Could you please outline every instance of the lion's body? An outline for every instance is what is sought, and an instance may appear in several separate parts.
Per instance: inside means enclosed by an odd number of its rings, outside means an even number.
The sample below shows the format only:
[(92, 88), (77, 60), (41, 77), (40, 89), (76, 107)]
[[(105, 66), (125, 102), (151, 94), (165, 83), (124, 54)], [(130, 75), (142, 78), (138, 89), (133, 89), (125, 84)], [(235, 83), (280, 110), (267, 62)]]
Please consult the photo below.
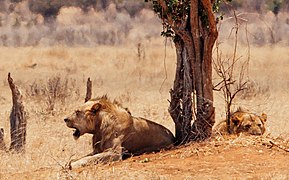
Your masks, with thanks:
[[(133, 117), (127, 109), (122, 107), (119, 103), (110, 101), (105, 95), (104, 97), (93, 99), (87, 102), (69, 117), (65, 119), (65, 121), (68, 127), (77, 129), (73, 135), (76, 139), (86, 133), (93, 134), (93, 152), (89, 155), (93, 156), (100, 153), (106, 153), (106, 151), (111, 150), (120, 156), (119, 160), (123, 154), (129, 154), (138, 155), (147, 152), (158, 151), (171, 145), (174, 143), (174, 136), (168, 129), (158, 124), (143, 118)], [(100, 157), (98, 155), (94, 157)]]
[(130, 153), (136, 155), (141, 154), (147, 152), (157, 151), (168, 146), (172, 144), (174, 140), (174, 138), (170, 131), (160, 125), (148, 120), (141, 118), (131, 116), (131, 117), (124, 119), (107, 119), (102, 121), (102, 125), (98, 131), (99, 133), (93, 134), (94, 154), (99, 153), (104, 151), (107, 149), (112, 148), (119, 145), (123, 148), (125, 153)]
[(174, 143), (174, 137), (170, 131), (162, 126), (156, 123), (142, 118), (138, 118), (134, 117), (133, 120), (133, 127), (131, 131), (132, 132), (123, 143), (123, 147), (126, 147), (131, 153), (136, 154), (141, 154), (146, 152), (150, 152), (162, 149)]
[(214, 131), (218, 133), (225, 134), (236, 134), (243, 133), (251, 135), (263, 135), (266, 129), (266, 125), (267, 115), (263, 113), (261, 116), (260, 114), (260, 116), (242, 109), (238, 109), (236, 112), (232, 113), (230, 119), (229, 128), (227, 128), (227, 122), (226, 120), (221, 122), (215, 127)]

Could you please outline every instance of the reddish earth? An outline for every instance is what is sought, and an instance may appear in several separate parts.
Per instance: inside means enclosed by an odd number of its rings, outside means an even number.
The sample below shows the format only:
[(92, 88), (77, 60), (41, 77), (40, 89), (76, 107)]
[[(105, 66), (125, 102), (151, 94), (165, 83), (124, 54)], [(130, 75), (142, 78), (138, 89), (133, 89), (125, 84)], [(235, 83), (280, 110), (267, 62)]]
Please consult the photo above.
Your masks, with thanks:
[[(240, 142), (233, 144), (220, 143), (220, 144), (213, 142), (214, 143), (195, 144), (185, 147), (167, 152), (163, 152), (159, 154), (151, 155), (144, 155), (139, 157), (135, 157), (122, 163), (113, 165), (116, 167), (121, 166), (125, 164), (129, 166), (131, 171), (140, 170), (154, 171), (160, 176), (184, 179), (185, 178), (193, 178), (212, 179), (218, 178), (222, 179), (227, 178), (262, 178), (260, 177), (269, 178), (273, 177), (285, 179), (289, 174), (289, 160), (288, 162), (289, 153), (275, 146), (273, 147), (267, 144), (260, 142), (256, 144), (244, 144)], [(150, 161), (146, 163), (140, 163), (140, 162), (146, 158)]]
[[(273, 179), (288, 179), (289, 173), (289, 154), (284, 147), (285, 141), (273, 140), (278, 143), (272, 146), (268, 139), (260, 138), (254, 138), (239, 137), (220, 140), (216, 139), (205, 142), (192, 144), (171, 150), (153, 154), (147, 154), (140, 156), (130, 158), (121, 162), (117, 162), (106, 165), (95, 165), (72, 170), (66, 170), (59, 168), (41, 168), (33, 172), (14, 173), (9, 175), (13, 179), (19, 178), (24, 179), (53, 179), (57, 178), (62, 179), (139, 179), (244, 179)], [(5, 177), (9, 177), (6, 173)], [(277, 144), (282, 144), (283, 146)]]

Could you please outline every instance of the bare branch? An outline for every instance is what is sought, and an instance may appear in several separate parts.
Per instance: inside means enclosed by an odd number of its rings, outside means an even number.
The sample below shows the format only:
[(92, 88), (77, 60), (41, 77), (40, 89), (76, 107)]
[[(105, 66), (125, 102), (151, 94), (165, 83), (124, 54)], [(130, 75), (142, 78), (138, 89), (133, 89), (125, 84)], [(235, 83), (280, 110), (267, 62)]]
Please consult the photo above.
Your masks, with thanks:
[(11, 141), (10, 150), (17, 152), (24, 152), (25, 148), (26, 140), (26, 126), (27, 122), (26, 117), (26, 112), (24, 111), (24, 107), (22, 99), (22, 95), (20, 91), (16, 85), (14, 83), (9, 72), (8, 77), (8, 82), (12, 93), (12, 97), (13, 103), (12, 110), (10, 116), (10, 127)]
[[(163, 8), (163, 12), (168, 12), (168, 8), (166, 3), (165, 0), (158, 0), (159, 5)], [(166, 19), (163, 17), (161, 17), (164, 22), (167, 21), (169, 25), (170, 24), (173, 28), (173, 22), (174, 22), (172, 18), (169, 14), (166, 13), (166, 15), (167, 19)]]
[(213, 47), (215, 41), (218, 35), (218, 32), (216, 26), (216, 20), (213, 12), (212, 5), (213, 0), (212, 2), (209, 0), (201, 0), (202, 3), (204, 8), (206, 11), (208, 16), (209, 24), (209, 29), (211, 37), (208, 44)]
[(86, 102), (90, 100), (92, 96), (92, 80), (91, 82), (90, 78), (88, 78), (87, 83), (87, 89), (86, 93), (85, 102)]
[[(243, 62), (243, 56), (237, 57), (238, 37), (239, 27), (238, 16), (234, 11), (235, 25), (232, 29), (231, 34), (234, 30), (235, 33), (234, 38), (233, 55), (227, 59), (222, 59), (222, 55), (219, 49), (219, 44), (217, 43), (216, 47), (216, 51), (217, 57), (214, 61), (214, 68), (220, 80), (214, 87), (214, 90), (222, 91), (224, 97), (226, 114), (227, 123), (228, 131), (230, 124), (231, 107), (235, 99), (239, 93), (245, 90), (248, 82), (249, 81), (244, 78), (248, 71), (249, 59), (249, 54), (247, 59)], [(247, 52), (250, 53), (250, 51)]]

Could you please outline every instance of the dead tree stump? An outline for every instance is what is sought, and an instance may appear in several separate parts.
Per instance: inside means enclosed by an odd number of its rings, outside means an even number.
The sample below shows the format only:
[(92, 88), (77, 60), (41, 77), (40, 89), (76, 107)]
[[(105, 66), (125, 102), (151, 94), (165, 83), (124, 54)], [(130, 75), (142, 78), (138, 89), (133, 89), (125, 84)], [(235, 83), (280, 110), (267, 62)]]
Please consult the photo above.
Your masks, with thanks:
[(17, 86), (13, 83), (13, 79), (11, 77), (9, 72), (8, 77), (8, 81), (12, 94), (12, 98), (13, 104), (10, 116), (10, 126), (11, 142), (9, 150), (12, 151), (19, 153), (25, 151), (26, 137), (26, 124), (27, 126), (26, 112), (24, 111), (24, 107), (22, 99), (23, 97), (20, 91)]
[(87, 83), (87, 89), (86, 93), (85, 102), (86, 102), (91, 99), (92, 95), (92, 80), (91, 82), (90, 78), (88, 78)]
[(2, 128), (0, 128), (0, 150), (6, 150), (6, 146), (4, 140), (4, 129)]

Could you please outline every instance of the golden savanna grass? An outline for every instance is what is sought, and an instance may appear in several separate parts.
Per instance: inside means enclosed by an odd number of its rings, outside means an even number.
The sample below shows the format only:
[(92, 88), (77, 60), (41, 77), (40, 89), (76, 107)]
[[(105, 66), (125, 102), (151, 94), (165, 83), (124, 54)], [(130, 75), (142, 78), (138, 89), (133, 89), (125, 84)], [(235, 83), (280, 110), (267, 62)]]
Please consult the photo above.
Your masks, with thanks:
[[(167, 108), (167, 95), (173, 74), (169, 74), (162, 88), (161, 85), (166, 77), (162, 60), (164, 57), (164, 47), (158, 45), (152, 44), (149, 46), (143, 47), (146, 52), (146, 56), (138, 60), (137, 45), (122, 47), (110, 47), (102, 46), (95, 48), (67, 48), (63, 47), (41, 48), (1, 48), (1, 73), (2, 80), (0, 105), (2, 110), (0, 113), (3, 120), (0, 122), (0, 126), (5, 128), (5, 141), (8, 146), (10, 142), (9, 133), (9, 114), (12, 106), (11, 99), (11, 93), (7, 81), (7, 73), (11, 72), (12, 76), (24, 95), (25, 107), (29, 114), (27, 133), (27, 143), (25, 155), (14, 155), (7, 153), (1, 152), (1, 173), (5, 176), (15, 172), (32, 171), (41, 168), (53, 167), (58, 169), (72, 158), (81, 157), (91, 151), (90, 136), (86, 136), (78, 141), (74, 141), (72, 137), (72, 131), (65, 124), (63, 120), (64, 116), (72, 111), (77, 104), (84, 102), (86, 81), (89, 76), (93, 82), (93, 95), (96, 96), (107, 94), (112, 98), (116, 98), (126, 106), (137, 116), (142, 116), (155, 120), (173, 130), (173, 125), (166, 110)], [(75, 82), (73, 87), (75, 91), (70, 90), (71, 96), (65, 98), (65, 104), (59, 101), (52, 112), (47, 109), (47, 99), (41, 95), (33, 95), (31, 88), (33, 84), (37, 84), (38, 89), (46, 88), (49, 80), (54, 77), (61, 77), (62, 83), (66, 80)], [(167, 60), (174, 60), (174, 50), (170, 47), (171, 50), (167, 52)], [(173, 72), (174, 61), (167, 65), (167, 72)], [(60, 85), (64, 86), (64, 82)], [(52, 177), (56, 177), (55, 173)]]
[[(0, 48), (0, 76), (2, 80), (0, 99), (1, 117), (0, 126), (5, 129), (5, 141), (8, 146), (10, 142), (9, 133), (9, 115), (12, 104), (10, 90), (7, 83), (7, 75), (9, 71), (24, 95), (25, 107), (29, 114), (27, 130), (27, 137), (26, 154), (20, 155), (0, 152), (0, 167), (1, 171), (0, 178), (7, 178), (11, 175), (26, 172), (27, 178), (44, 179), (55, 179), (61, 177), (61, 168), (72, 158), (81, 157), (91, 151), (90, 136), (86, 135), (77, 141), (73, 140), (71, 129), (67, 128), (63, 120), (64, 116), (72, 110), (75, 106), (84, 101), (86, 80), (90, 77), (93, 83), (93, 96), (106, 94), (121, 101), (125, 107), (129, 107), (133, 115), (148, 118), (164, 125), (174, 132), (174, 125), (167, 111), (169, 95), (169, 89), (171, 88), (174, 76), (175, 60), (175, 49), (168, 43), (165, 51), (163, 40), (158, 40), (153, 43), (141, 44), (146, 56), (139, 57), (137, 44), (121, 47), (100, 46), (93, 48), (71, 48), (63, 47), (37, 48), (30, 47), (24, 48)], [(268, 115), (268, 132), (275, 136), (287, 136), (289, 132), (288, 116), (289, 84), (289, 73), (288, 69), (289, 61), (288, 47), (273, 46), (271, 47), (251, 47), (250, 71), (249, 75), (254, 84), (253, 88), (256, 93), (244, 98), (237, 99), (235, 106), (245, 106), (255, 112), (260, 113), (265, 111)], [(55, 77), (61, 77), (61, 86), (65, 86), (65, 81), (70, 82), (69, 96), (59, 96), (53, 110), (47, 109), (47, 98), (40, 94), (33, 95), (31, 88), (34, 83), (38, 86), (33, 88), (45, 91), (49, 80)], [(219, 92), (214, 92), (217, 122), (225, 118), (223, 97)], [(105, 178), (123, 176), (129, 176), (124, 171), (112, 174), (101, 174)], [(153, 172), (149, 172), (145, 177), (156, 177)], [(35, 177), (32, 172), (45, 170), (45, 173), (38, 173)], [(133, 178), (140, 177), (141, 174), (135, 175), (135, 171), (131, 176)], [(87, 174), (87, 177), (92, 177), (96, 174)], [(86, 178), (85, 174), (78, 177)], [(231, 54), (230, 49), (226, 53)], [(38, 178), (39, 174), (43, 176)]]
[[(67, 128), (63, 120), (65, 116), (72, 111), (74, 107), (84, 102), (87, 77), (91, 78), (93, 85), (93, 97), (105, 94), (120, 101), (124, 107), (128, 107), (134, 116), (141, 116), (155, 121), (165, 126), (174, 132), (174, 125), (167, 111), (169, 95), (169, 91), (172, 86), (174, 78), (176, 59), (173, 43), (169, 41), (165, 42), (163, 38), (154, 38), (159, 32), (159, 28), (144, 28), (138, 25), (150, 21), (154, 26), (157, 22), (152, 11), (133, 20), (139, 24), (134, 25), (127, 38), (119, 39), (114, 44), (122, 44), (118, 46), (97, 46), (100, 36), (92, 36), (87, 38), (87, 42), (94, 41), (85, 47), (48, 46), (51, 39), (53, 45), (56, 37), (65, 37), (61, 29), (80, 28), (79, 32), (86, 31), (92, 23), (92, 32), (96, 29), (101, 30), (98, 25), (104, 23), (102, 18), (98, 19), (99, 14), (89, 15), (96, 18), (87, 19), (87, 16), (79, 16), (77, 9), (62, 10), (57, 22), (62, 25), (57, 33), (46, 37), (43, 27), (34, 29), (36, 35), (43, 32), (44, 36), (37, 47), (0, 47), (0, 55), (0, 126), (5, 129), (5, 142), (8, 147), (10, 142), (9, 129), (9, 116), (12, 105), (11, 93), (7, 81), (7, 73), (11, 72), (12, 77), (24, 95), (25, 108), (29, 114), (27, 129), (27, 136), (26, 153), (22, 155), (0, 152), (0, 179), (56, 179), (61, 178), (98, 179), (118, 179), (123, 176), (133, 179), (153, 179), (167, 178), (158, 175), (153, 169), (154, 165), (147, 171), (130, 171), (131, 168), (129, 164), (114, 168), (100, 167), (93, 167), (87, 171), (81, 171), (77, 174), (61, 170), (70, 159), (78, 158), (91, 152), (91, 135), (82, 136), (78, 141), (74, 141), (71, 129)], [(260, 23), (257, 18), (248, 24), (248, 30), (255, 36), (249, 36), (249, 40), (255, 44), (250, 46), (250, 57), (248, 77), (250, 81), (250, 86), (234, 103), (233, 108), (243, 106), (258, 114), (265, 112), (268, 116), (267, 124), (268, 133), (275, 137), (280, 136), (287, 138), (289, 132), (288, 113), (289, 105), (289, 58), (286, 25), (282, 26), (276, 25), (275, 29), (283, 33), (275, 33), (276, 39), (283, 39), (279, 44), (267, 45), (270, 39), (269, 32), (265, 31), (275, 20), (271, 14), (265, 16), (264, 20)], [(232, 41), (228, 42), (224, 41), (229, 36), (233, 23), (223, 24), (220, 34), (221, 46), (224, 58), (232, 57)], [(215, 92), (216, 121), (219, 122), (225, 118), (224, 98), (220, 92)], [(248, 47), (244, 45), (238, 45), (238, 58), (244, 59), (248, 54)], [(22, 35), (22, 39), (27, 36), (25, 28), (21, 26), (15, 34)], [(246, 45), (246, 40), (243, 30), (239, 41)], [(113, 20), (113, 23), (102, 26), (105, 30), (114, 24), (118, 24), (118, 20)], [(279, 17), (281, 22), (286, 21), (286, 14)], [(259, 38), (258, 34), (257, 22), (262, 31)], [(77, 20), (77, 26), (69, 23), (73, 19)], [(145, 40), (138, 34), (150, 36)], [(64, 18), (71, 12), (71, 20)], [(83, 20), (91, 20), (83, 27)], [(189, 153), (194, 153), (195, 149), (189, 149)], [(3, 33), (11, 31), (8, 27)], [(217, 82), (217, 78), (214, 74), (214, 82)], [(77, 36), (74, 37), (77, 45)], [(249, 18), (255, 14), (244, 17)], [(28, 39), (30, 44), (33, 39)], [(125, 21), (120, 25), (126, 25)], [(119, 31), (124, 32), (123, 28)], [(185, 149), (183, 154), (187, 153)]]

